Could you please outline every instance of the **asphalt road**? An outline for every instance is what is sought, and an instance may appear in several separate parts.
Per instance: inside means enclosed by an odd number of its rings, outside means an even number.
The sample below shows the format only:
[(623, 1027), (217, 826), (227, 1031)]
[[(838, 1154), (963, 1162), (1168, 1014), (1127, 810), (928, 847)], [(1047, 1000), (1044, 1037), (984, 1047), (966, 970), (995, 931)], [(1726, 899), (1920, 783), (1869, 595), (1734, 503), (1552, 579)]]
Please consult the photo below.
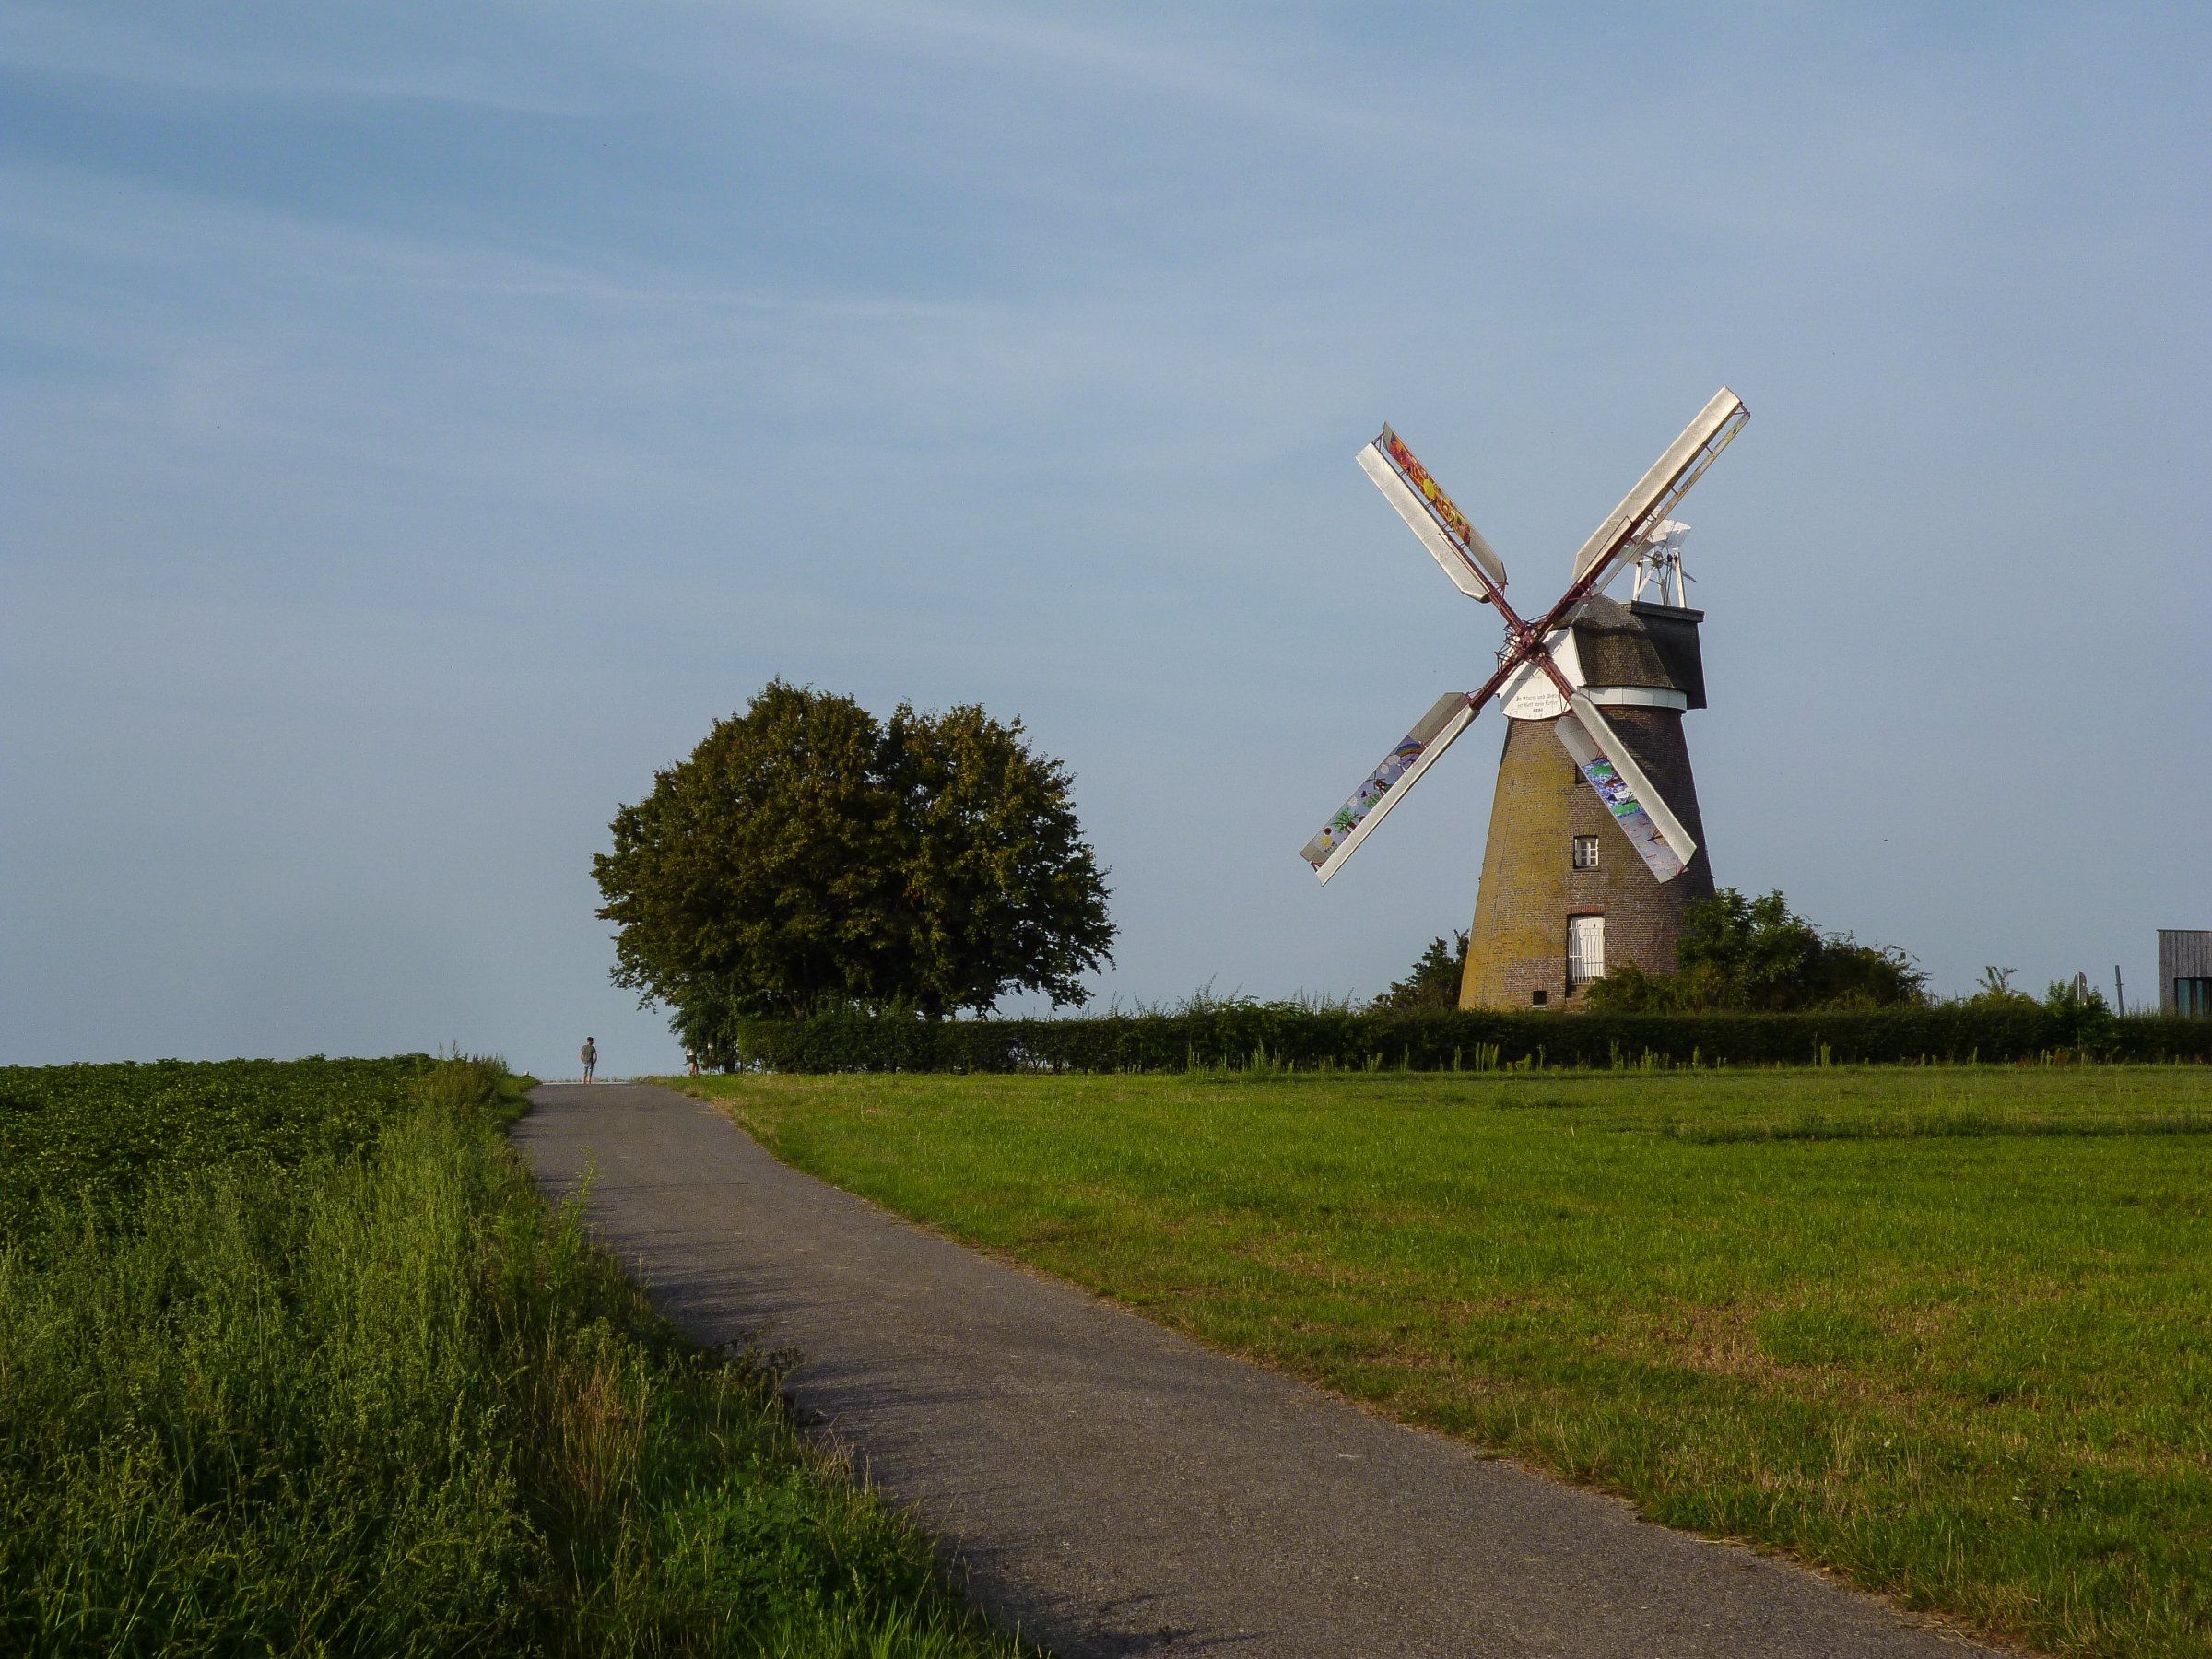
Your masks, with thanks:
[(1627, 1505), (1558, 1484), (1450, 1440), (1383, 1422), (1307, 1385), (1206, 1348), (1072, 1288), (982, 1257), (776, 1162), (712, 1107), (656, 1087), (545, 1086), (512, 1134), (548, 1190), (563, 1192), (589, 1169), (589, 1214), (616, 1255), (641, 1275), (663, 1310), (699, 1339), (798, 1350), (788, 1389), (804, 1415), (853, 1451), (880, 1488), (913, 1509), (963, 1565), (977, 1601), (1065, 1658), (1140, 1654), (1583, 1656), (1635, 1659), (1681, 1655), (1957, 1656), (1970, 1646), (1805, 1571), (1639, 1521)]

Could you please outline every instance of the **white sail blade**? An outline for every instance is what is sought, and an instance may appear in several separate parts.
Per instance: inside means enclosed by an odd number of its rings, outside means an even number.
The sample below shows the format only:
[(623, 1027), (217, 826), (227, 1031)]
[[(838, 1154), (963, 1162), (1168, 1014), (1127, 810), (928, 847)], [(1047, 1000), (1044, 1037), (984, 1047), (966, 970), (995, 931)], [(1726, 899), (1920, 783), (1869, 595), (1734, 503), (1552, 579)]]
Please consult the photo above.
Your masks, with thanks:
[(1380, 436), (1359, 453), (1359, 463), (1460, 591), (1481, 600), (1506, 586), (1506, 571), (1500, 558), (1387, 424)]
[(1570, 710), (1555, 722), (1553, 730), (1658, 881), (1665, 882), (1678, 876), (1695, 855), (1697, 844), (1668, 807), (1595, 704), (1579, 689), (1572, 698)]
[(1459, 735), (1473, 722), (1477, 712), (1465, 693), (1452, 692), (1441, 697), (1300, 853), (1324, 884)]
[(1579, 582), (1586, 573), (1597, 569), (1599, 588), (1611, 576), (1613, 566), (1645, 533), (1665, 519), (1748, 418), (1748, 412), (1732, 392), (1724, 386), (1579, 550), (1573, 564), (1573, 578)]

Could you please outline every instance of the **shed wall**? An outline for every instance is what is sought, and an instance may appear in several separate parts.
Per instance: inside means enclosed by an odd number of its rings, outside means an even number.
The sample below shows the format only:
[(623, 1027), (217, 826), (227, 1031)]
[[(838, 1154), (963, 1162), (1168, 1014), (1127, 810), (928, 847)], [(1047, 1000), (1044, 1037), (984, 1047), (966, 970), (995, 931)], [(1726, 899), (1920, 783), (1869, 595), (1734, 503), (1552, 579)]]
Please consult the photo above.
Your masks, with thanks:
[(2212, 930), (2159, 930), (2159, 1001), (2161, 1011), (2171, 1015), (2179, 1011), (2176, 1001), (2175, 980), (2212, 978)]

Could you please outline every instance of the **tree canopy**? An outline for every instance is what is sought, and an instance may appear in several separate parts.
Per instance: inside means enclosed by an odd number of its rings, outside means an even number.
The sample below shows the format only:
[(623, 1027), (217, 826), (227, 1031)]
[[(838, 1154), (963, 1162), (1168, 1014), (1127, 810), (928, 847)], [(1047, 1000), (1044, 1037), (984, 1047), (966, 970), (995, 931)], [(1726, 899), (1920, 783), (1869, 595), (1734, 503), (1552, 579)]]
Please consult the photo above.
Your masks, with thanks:
[(1430, 1009), (1452, 1009), (1457, 1007), (1469, 945), (1469, 932), (1461, 929), (1449, 941), (1441, 935), (1433, 938), (1405, 976), (1372, 999), (1368, 1006), (1373, 1012), (1407, 1012)]
[(773, 681), (742, 712), (717, 723), (687, 760), (656, 774), (651, 794), (615, 815), (612, 851), (593, 859), (606, 919), (617, 924), (615, 981), (676, 1008), (680, 1030), (707, 1015), (798, 1016), (830, 1004), (911, 1007), (928, 1016), (986, 1010), (1013, 990), (1043, 992), (1056, 1006), (1087, 1001), (1080, 976), (1112, 960), (1106, 883), (1070, 806), (1070, 781), (1061, 762), (1030, 750), (1019, 720), (1003, 724), (974, 705), (927, 714), (904, 704), (882, 723), (849, 698)]
[(1723, 888), (1714, 896), (1688, 905), (1675, 974), (1653, 974), (1628, 963), (1614, 968), (1588, 988), (1588, 1004), (1596, 1010), (1660, 1012), (1720, 1009), (1778, 1011), (1837, 1006), (1912, 1005), (1924, 1001), (1924, 977), (1901, 949), (1860, 946), (1852, 935), (1827, 933), (1791, 911), (1780, 890), (1750, 899), (1735, 888)]

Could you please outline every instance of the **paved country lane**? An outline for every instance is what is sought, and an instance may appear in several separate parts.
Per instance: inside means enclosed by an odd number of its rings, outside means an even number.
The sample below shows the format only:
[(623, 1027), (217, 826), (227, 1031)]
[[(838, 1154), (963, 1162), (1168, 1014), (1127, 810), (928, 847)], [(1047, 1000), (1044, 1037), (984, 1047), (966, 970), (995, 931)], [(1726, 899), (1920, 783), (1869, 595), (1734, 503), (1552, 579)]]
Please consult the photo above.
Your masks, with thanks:
[(1639, 1521), (1628, 1506), (1480, 1456), (1453, 1440), (1385, 1423), (1307, 1385), (1201, 1347), (1068, 1287), (985, 1259), (776, 1162), (711, 1106), (651, 1085), (542, 1086), (512, 1137), (556, 1194), (590, 1170), (589, 1215), (606, 1243), (677, 1323), (699, 1339), (798, 1350), (792, 1396), (964, 1561), (976, 1599), (1066, 1659), (1143, 1654), (1240, 1654), (1263, 1659), (1423, 1655), (1916, 1659), (1979, 1651), (1805, 1571)]

